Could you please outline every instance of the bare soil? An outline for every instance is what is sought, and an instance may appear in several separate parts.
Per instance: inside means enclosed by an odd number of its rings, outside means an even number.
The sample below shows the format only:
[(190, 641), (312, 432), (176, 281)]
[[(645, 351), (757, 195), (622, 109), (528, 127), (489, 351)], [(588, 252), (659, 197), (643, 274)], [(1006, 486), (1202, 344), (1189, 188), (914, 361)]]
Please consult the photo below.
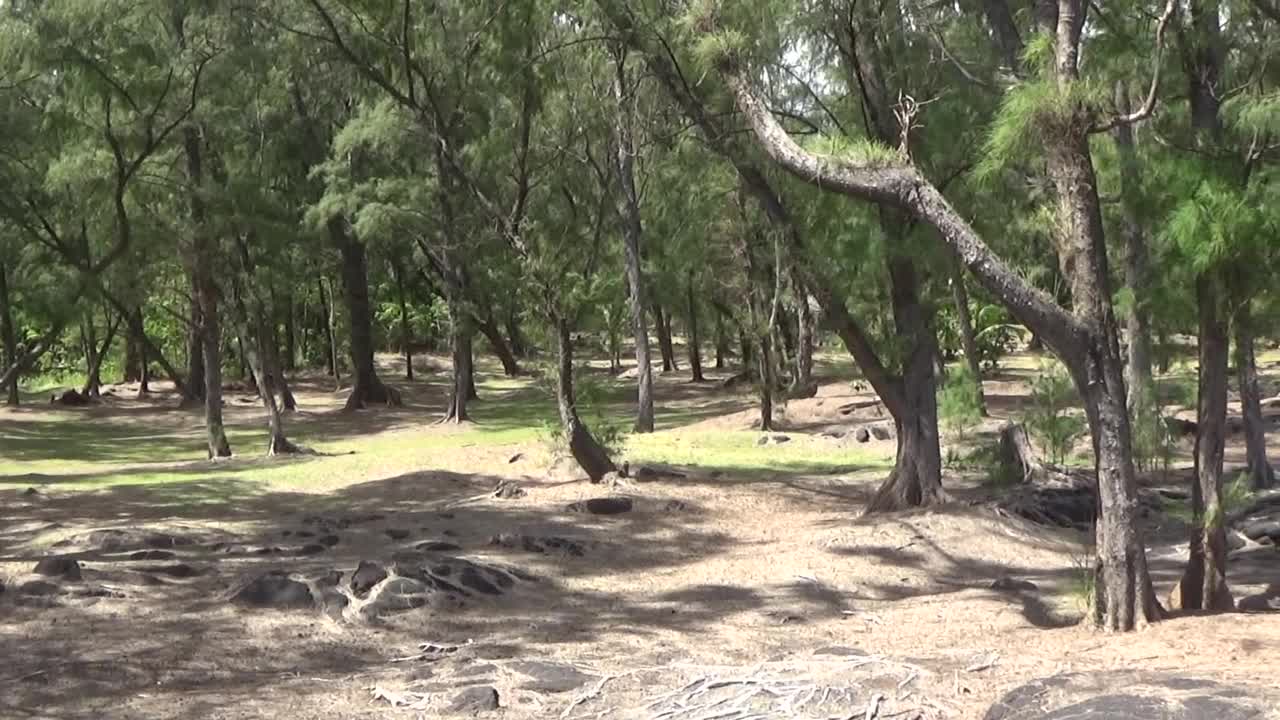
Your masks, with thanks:
[[(714, 472), (687, 466), (674, 476), (629, 480), (612, 489), (549, 473), (544, 462), (507, 462), (518, 452), (541, 458), (533, 445), (451, 448), (440, 467), (327, 481), (318, 491), (244, 491), (223, 504), (193, 504), (157, 485), (119, 485), (87, 492), (1, 490), (0, 559), (0, 718), (275, 718), (452, 717), (449, 706), (464, 687), (494, 687), (502, 705), (479, 716), (506, 718), (732, 718), (732, 708), (763, 708), (758, 717), (903, 717), (978, 718), (1009, 689), (1060, 672), (1117, 669), (1193, 673), (1274, 698), (1280, 691), (1280, 613), (1176, 617), (1129, 636), (1108, 636), (1079, 626), (1087, 537), (1075, 530), (1045, 527), (991, 509), (1003, 490), (984, 486), (981, 472), (952, 472), (946, 481), (957, 502), (937, 509), (871, 517), (860, 514), (881, 473)], [(517, 568), (534, 576), (497, 596), (475, 596), (459, 609), (420, 608), (369, 619), (309, 610), (249, 610), (229, 600), (250, 578), (274, 568), (309, 578), (341, 570), (344, 584), (361, 560), (392, 564), (392, 556), (427, 541), (456, 543), (455, 556)], [(430, 421), (426, 411), (441, 405), (441, 383), (402, 385), (408, 409), (340, 414), (341, 396), (317, 381), (299, 392), (304, 420), (337, 433), (352, 424), (371, 423), (360, 431), (388, 437)], [(836, 381), (815, 398), (787, 403), (783, 425), (790, 434), (842, 431), (880, 418), (873, 405), (845, 414), (839, 409), (871, 397)], [(198, 414), (163, 409), (172, 397), (128, 400), (74, 411), (140, 429), (198, 423)], [(1230, 579), (1237, 598), (1280, 593), (1280, 552), (1254, 546), (1233, 555)], [(1160, 593), (1167, 594), (1180, 572), (1186, 528), (1160, 516), (1149, 523), (1150, 556)], [(657, 401), (723, 403), (723, 411), (701, 427), (749, 429), (750, 397), (727, 398), (710, 385), (692, 399), (681, 378), (662, 378)], [(83, 577), (49, 598), (20, 594), (37, 560), (53, 553), (79, 557)], [(167, 534), (179, 542), (164, 560), (130, 560), (137, 546), (107, 548), (86, 534), (106, 527)], [(1011, 372), (988, 384), (996, 417), (981, 429), (990, 433), (1027, 393), (1023, 378)], [(606, 517), (568, 511), (568, 504), (604, 495), (632, 497), (632, 511)], [(317, 554), (297, 555), (318, 515), (340, 525), (337, 544)], [(493, 542), (502, 534), (577, 541), (580, 553)], [(234, 423), (256, 421), (256, 409), (234, 396), (227, 400)], [(0, 417), (10, 429), (57, 411), (40, 408)], [(583, 677), (558, 678), (548, 680), (543, 661), (573, 666)], [(518, 498), (492, 497), (500, 480), (516, 480), (526, 493)], [(1185, 483), (1183, 472), (1145, 479), (1148, 488)], [(866, 446), (891, 457), (891, 440)], [(188, 565), (178, 578), (157, 568)], [(1243, 457), (1234, 437), (1229, 462)]]

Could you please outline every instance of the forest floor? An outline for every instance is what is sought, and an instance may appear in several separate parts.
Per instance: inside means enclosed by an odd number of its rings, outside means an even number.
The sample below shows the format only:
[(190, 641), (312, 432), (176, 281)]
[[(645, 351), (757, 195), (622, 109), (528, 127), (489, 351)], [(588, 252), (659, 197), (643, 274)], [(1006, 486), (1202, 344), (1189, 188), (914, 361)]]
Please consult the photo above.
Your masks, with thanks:
[[(1102, 670), (1127, 683), (1120, 671), (1195, 676), (1237, 687), (1280, 708), (1280, 613), (1174, 617), (1130, 636), (1107, 636), (1077, 625), (1086, 591), (1086, 532), (1037, 524), (998, 509), (1010, 490), (969, 459), (1026, 403), (1035, 357), (1011, 358), (985, 382), (993, 418), (948, 444), (946, 483), (956, 502), (930, 510), (864, 517), (861, 508), (893, 462), (893, 440), (855, 441), (853, 428), (882, 421), (882, 411), (836, 358), (822, 364), (819, 396), (787, 403), (777, 433), (754, 431), (754, 397), (670, 372), (657, 383), (659, 432), (626, 438), (622, 453), (636, 477), (612, 488), (590, 485), (556, 454), (549, 430), (554, 405), (533, 377), (506, 379), (484, 364), (472, 424), (433, 425), (445, 402), (446, 372), (439, 359), (425, 359), (414, 382), (395, 381), (407, 405), (341, 413), (344, 393), (323, 377), (305, 377), (295, 389), (301, 409), (287, 418), (290, 437), (320, 454), (265, 460), (262, 412), (252, 395), (229, 390), (225, 410), (236, 459), (204, 461), (202, 414), (160, 391), (140, 400), (128, 385), (86, 409), (51, 406), (44, 395), (0, 417), (0, 718), (396, 718), (471, 716), (510, 718), (980, 718), (1009, 691), (1041, 678)], [(1176, 513), (1157, 509), (1146, 518), (1149, 555), (1159, 594), (1168, 595), (1185, 557), (1187, 529)], [(1232, 554), (1230, 578), (1236, 598), (1280, 596), (1280, 552), (1252, 544)], [(631, 388), (601, 371), (588, 383), (589, 417), (606, 425), (626, 422)], [(347, 590), (362, 561), (417, 580), (399, 597), (386, 579), (365, 595)], [(1186, 486), (1189, 441), (1170, 470), (1143, 477), (1145, 492)], [(32, 574), (36, 561), (55, 555), (78, 558), (80, 579)], [(286, 610), (259, 607), (288, 600), (284, 576), (254, 584), (272, 570), (303, 580), (303, 604)], [(585, 500), (627, 497), (631, 510), (608, 516), (589, 512)], [(1232, 436), (1227, 464), (1242, 463), (1242, 438)], [(403, 367), (384, 357), (384, 378), (402, 377)], [(1039, 716), (992, 711), (991, 719)], [(504, 479), (520, 490), (493, 494)]]

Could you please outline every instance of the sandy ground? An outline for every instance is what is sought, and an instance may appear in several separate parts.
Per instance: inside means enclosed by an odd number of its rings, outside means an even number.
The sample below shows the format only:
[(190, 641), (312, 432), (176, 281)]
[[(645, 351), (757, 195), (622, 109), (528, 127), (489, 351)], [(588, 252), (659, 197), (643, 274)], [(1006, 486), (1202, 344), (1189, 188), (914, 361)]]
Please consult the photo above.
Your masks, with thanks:
[[(859, 717), (878, 693), (878, 717), (979, 718), (1003, 693), (1032, 679), (1072, 670), (1122, 668), (1187, 672), (1268, 692), (1280, 692), (1280, 614), (1179, 617), (1127, 636), (1107, 636), (1078, 626), (1083, 536), (997, 515), (985, 502), (993, 493), (962, 473), (947, 479), (959, 502), (939, 509), (866, 518), (859, 513), (879, 474), (722, 473), (682, 467), (683, 476), (630, 482), (612, 490), (504, 460), (514, 448), (485, 449), (453, 471), (423, 470), (372, 480), (355, 478), (328, 493), (248, 492), (214, 511), (145, 486), (121, 486), (85, 493), (1, 491), (0, 576), (10, 590), (0, 595), (0, 718), (277, 718), (448, 717), (447, 705), (467, 685), (494, 686), (503, 706), (480, 715), (505, 718), (658, 717), (664, 698), (705, 678), (726, 678), (735, 689), (771, 677), (786, 690), (849, 688), (849, 695), (803, 717)], [(246, 610), (227, 601), (244, 580), (271, 568), (312, 575), (335, 569), (349, 573), (363, 560), (381, 561), (424, 540), (456, 542), (459, 556), (513, 566), (537, 576), (499, 597), (478, 599), (459, 610), (413, 610), (370, 621), (335, 620), (318, 612)], [(14, 586), (33, 578), (29, 570), (60, 541), (60, 552), (81, 552), (85, 587), (105, 588), (118, 596), (15, 600)], [(875, 419), (875, 408), (839, 411), (866, 396), (834, 382), (812, 400), (787, 403), (787, 432), (817, 433)], [(158, 529), (192, 541), (164, 563), (128, 559), (127, 550), (106, 552), (83, 541), (86, 531), (118, 527)], [(1230, 574), (1237, 597), (1280, 590), (1280, 554), (1268, 547), (1235, 554)], [(1184, 528), (1157, 522), (1148, 541), (1153, 571), (1162, 596), (1178, 578)], [(299, 557), (288, 552), (312, 516), (366, 518), (341, 530), (338, 544), (322, 554)], [(571, 663), (591, 678), (563, 693), (534, 687), (519, 669), (534, 659)], [(502, 532), (580, 540), (584, 554), (523, 552), (491, 543)], [(635, 510), (613, 517), (567, 512), (568, 503), (611, 494), (633, 497)], [(1007, 414), (1022, 385), (1013, 376), (989, 385), (997, 414)], [(230, 557), (215, 549), (218, 542), (284, 549), (278, 555)], [(705, 423), (720, 427), (749, 427), (752, 411), (743, 405)], [(528, 494), (507, 500), (489, 495), (498, 479), (516, 479)], [(421, 654), (420, 643), (460, 647), (448, 656), (402, 660)], [(167, 577), (153, 569), (179, 561), (196, 571), (193, 577)], [(397, 414), (381, 431), (391, 437), (414, 420)], [(305, 411), (324, 414), (325, 396), (304, 397)], [(1001, 578), (1034, 583), (1034, 588), (993, 589)]]

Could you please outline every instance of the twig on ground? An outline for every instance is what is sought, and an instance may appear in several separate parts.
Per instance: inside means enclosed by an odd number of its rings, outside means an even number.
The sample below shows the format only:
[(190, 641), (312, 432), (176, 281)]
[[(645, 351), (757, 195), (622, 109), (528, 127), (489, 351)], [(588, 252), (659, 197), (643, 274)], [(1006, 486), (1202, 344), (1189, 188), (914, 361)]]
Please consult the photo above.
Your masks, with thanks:
[(863, 720), (872, 720), (878, 716), (880, 705), (884, 698), (883, 694), (876, 693), (868, 703)]

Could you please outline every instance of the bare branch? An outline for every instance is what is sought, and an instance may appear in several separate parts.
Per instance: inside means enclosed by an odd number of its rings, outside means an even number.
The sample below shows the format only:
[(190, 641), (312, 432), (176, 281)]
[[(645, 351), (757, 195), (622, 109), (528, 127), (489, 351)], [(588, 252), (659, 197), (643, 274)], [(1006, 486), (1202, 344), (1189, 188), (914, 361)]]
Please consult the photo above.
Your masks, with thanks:
[(1161, 79), (1161, 71), (1165, 32), (1176, 10), (1176, 0), (1166, 0), (1166, 5), (1158, 21), (1156, 30), (1152, 77), (1147, 96), (1141, 106), (1132, 112), (1113, 116), (1102, 123), (1095, 123), (1090, 129), (1090, 133), (1100, 133), (1109, 131), (1119, 126), (1132, 124), (1149, 118), (1154, 112)]

